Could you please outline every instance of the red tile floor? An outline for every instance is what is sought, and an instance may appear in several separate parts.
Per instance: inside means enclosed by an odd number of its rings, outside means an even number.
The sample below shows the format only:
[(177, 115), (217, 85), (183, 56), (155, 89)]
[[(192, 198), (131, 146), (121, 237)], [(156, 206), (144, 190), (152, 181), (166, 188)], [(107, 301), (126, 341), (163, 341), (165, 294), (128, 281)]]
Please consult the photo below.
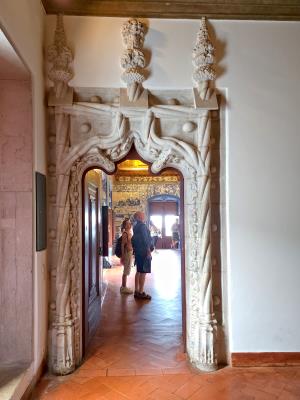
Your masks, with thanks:
[[(178, 400), (182, 399), (197, 400), (260, 400), (276, 399), (281, 400), (293, 400), (300, 399), (300, 367), (258, 368), (223, 368), (214, 373), (197, 373), (188, 366), (182, 346), (180, 266), (180, 256), (178, 250), (162, 250), (157, 254), (153, 254), (153, 273), (147, 277), (146, 289), (153, 297), (151, 301), (136, 300), (132, 295), (120, 295), (119, 291), (122, 269), (117, 266), (104, 272), (104, 278), (108, 284), (99, 327), (81, 367), (72, 374), (65, 377), (55, 377), (48, 374), (42, 378), (33, 395), (33, 399), (54, 400), (75, 400), (79, 399), (94, 400)], [(128, 285), (133, 287), (135, 269), (133, 269)]]

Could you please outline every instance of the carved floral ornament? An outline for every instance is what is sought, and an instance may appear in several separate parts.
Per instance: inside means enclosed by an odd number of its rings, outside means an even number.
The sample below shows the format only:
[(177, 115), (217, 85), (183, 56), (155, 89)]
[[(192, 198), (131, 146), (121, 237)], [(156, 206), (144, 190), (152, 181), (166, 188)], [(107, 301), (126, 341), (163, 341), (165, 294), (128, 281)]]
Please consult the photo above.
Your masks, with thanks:
[(206, 24), (205, 18), (202, 18), (197, 36), (196, 43), (192, 55), (194, 70), (192, 78), (198, 90), (200, 96), (202, 100), (205, 100), (208, 93), (209, 81), (214, 81), (216, 78), (216, 73), (213, 66), (214, 60), (214, 46), (210, 40)]
[(139, 21), (135, 19), (132, 19), (123, 24), (121, 32), (125, 49), (121, 58), (121, 67), (126, 70), (122, 74), (121, 79), (127, 86), (127, 92), (129, 101), (132, 102), (137, 101), (142, 92), (142, 83), (145, 79), (145, 72), (142, 70), (145, 66), (145, 57), (142, 48), (144, 41), (145, 29), (143, 24)]
[[(55, 272), (52, 275), (54, 279), (55, 305), (51, 302), (50, 313), (51, 326), (50, 365), (53, 372), (64, 375), (70, 373), (80, 364), (82, 356), (82, 300), (81, 296), (82, 266), (81, 186), (83, 173), (90, 167), (97, 167), (109, 172), (114, 172), (115, 162), (126, 156), (133, 144), (142, 158), (151, 163), (152, 172), (157, 173), (166, 167), (173, 167), (182, 172), (184, 178), (185, 257), (186, 283), (187, 350), (190, 362), (199, 370), (210, 371), (217, 369), (216, 340), (217, 325), (213, 313), (212, 290), (211, 249), (210, 158), (210, 110), (214, 108), (208, 103), (201, 108), (179, 105), (164, 105), (143, 108), (81, 102), (83, 103), (61, 104), (55, 110), (56, 141), (52, 143), (56, 151), (48, 153), (55, 176), (54, 184), (56, 188), (51, 191), (51, 203), (57, 213), (57, 221), (51, 241), (50, 264)], [(126, 48), (122, 60), (126, 75), (134, 78), (127, 83), (141, 83), (143, 74), (144, 58), (141, 48), (144, 40), (144, 31), (142, 26), (137, 20), (131, 20), (123, 28), (123, 37)], [(195, 58), (198, 67), (205, 71), (202, 62), (211, 62), (210, 53), (203, 57), (200, 43)], [(100, 128), (108, 120), (113, 128), (109, 132)], [(75, 129), (77, 118), (79, 130)], [(68, 68), (68, 63), (64, 62), (64, 68)], [(56, 193), (56, 202), (52, 200)]]
[(55, 95), (57, 99), (65, 97), (67, 93), (68, 87), (68, 83), (73, 77), (73, 72), (69, 64), (73, 61), (73, 56), (71, 51), (66, 42), (66, 37), (63, 24), (63, 16), (58, 14), (56, 28), (54, 36), (54, 43), (48, 47), (47, 54), (47, 60), (52, 63), (52, 67), (48, 73), (48, 78), (53, 82), (54, 86)]
[[(124, 70), (121, 76), (122, 81), (127, 85), (127, 94), (129, 102), (136, 103), (143, 93), (143, 83), (146, 78), (146, 73), (144, 70), (146, 63), (144, 54), (142, 50), (145, 34), (145, 28), (142, 22), (135, 19), (131, 19), (123, 24), (121, 31), (125, 48), (121, 57), (121, 66)], [(47, 59), (52, 65), (48, 73), (48, 77), (53, 83), (55, 96), (51, 98), (51, 91), (48, 102), (50, 106), (72, 104), (73, 100), (73, 91), (67, 84), (73, 77), (73, 72), (71, 68), (71, 63), (73, 59), (72, 53), (70, 49), (67, 45), (62, 15), (58, 15), (56, 28), (54, 36), (54, 43), (48, 47), (47, 54)], [(214, 81), (217, 77), (213, 66), (214, 60), (214, 47), (209, 38), (205, 17), (203, 17), (200, 24), (200, 28), (198, 33), (196, 43), (192, 55), (194, 70), (192, 79), (198, 91), (198, 94), (202, 100), (208, 100), (210, 96), (209, 85), (209, 81)], [(141, 104), (146, 105), (145, 99)]]

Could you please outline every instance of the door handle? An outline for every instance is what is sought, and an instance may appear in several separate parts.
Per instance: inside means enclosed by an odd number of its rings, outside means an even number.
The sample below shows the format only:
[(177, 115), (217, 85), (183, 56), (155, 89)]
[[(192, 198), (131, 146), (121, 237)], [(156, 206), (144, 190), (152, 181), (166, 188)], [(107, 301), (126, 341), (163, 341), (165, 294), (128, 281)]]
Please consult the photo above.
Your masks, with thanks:
[(99, 247), (98, 254), (99, 255), (101, 256), (103, 254), (102, 247)]

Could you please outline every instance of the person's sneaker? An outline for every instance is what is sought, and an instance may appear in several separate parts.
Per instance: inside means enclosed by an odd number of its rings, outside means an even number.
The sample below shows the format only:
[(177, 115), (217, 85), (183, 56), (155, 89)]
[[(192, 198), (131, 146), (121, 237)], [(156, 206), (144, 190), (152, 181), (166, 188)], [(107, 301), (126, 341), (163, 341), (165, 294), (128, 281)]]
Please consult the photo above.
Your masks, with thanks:
[(133, 294), (133, 290), (127, 287), (120, 287), (120, 293), (123, 294)]

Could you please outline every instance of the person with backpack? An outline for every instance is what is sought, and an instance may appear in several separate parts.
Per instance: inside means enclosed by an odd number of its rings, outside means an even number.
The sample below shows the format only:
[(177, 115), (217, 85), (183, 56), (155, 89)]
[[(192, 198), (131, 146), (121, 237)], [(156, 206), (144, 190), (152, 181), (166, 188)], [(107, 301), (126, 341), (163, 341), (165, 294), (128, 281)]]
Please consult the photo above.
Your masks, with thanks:
[(121, 235), (121, 252), (120, 256), (121, 264), (123, 265), (122, 284), (120, 288), (120, 294), (132, 294), (133, 290), (127, 287), (127, 277), (129, 276), (133, 263), (133, 249), (131, 241), (132, 235), (132, 227), (131, 223), (129, 219), (125, 219), (121, 226), (122, 237)]
[(151, 273), (151, 259), (152, 261), (151, 252), (153, 249), (152, 241), (149, 229), (148, 228), (145, 223), (145, 214), (139, 211), (134, 214), (134, 220), (135, 222), (133, 230), (132, 244), (134, 252), (135, 258), (135, 263), (137, 270), (135, 277), (135, 288), (134, 297), (137, 299), (151, 300), (151, 296), (144, 292), (144, 288), (146, 276), (147, 273)]

